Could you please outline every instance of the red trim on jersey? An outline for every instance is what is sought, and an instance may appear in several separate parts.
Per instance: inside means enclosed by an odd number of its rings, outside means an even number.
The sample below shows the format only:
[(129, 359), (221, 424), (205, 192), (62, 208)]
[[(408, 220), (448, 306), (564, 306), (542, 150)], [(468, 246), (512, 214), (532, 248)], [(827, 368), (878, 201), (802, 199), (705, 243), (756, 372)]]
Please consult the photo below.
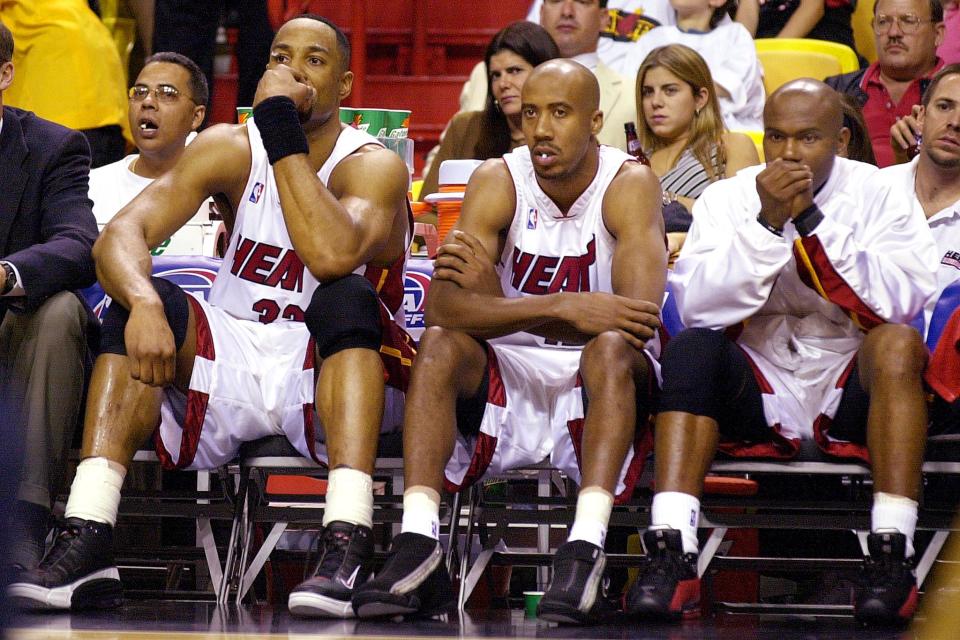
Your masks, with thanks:
[(380, 354), (384, 369), (385, 383), (406, 393), (409, 383), (413, 360), (416, 354), (416, 350), (413, 340), (405, 330), (398, 326), (381, 300), (380, 309), (380, 319), (382, 331)]
[[(314, 418), (314, 414), (315, 402), (303, 403), (303, 411), (304, 431), (306, 443), (311, 457), (317, 463), (323, 465), (323, 461), (319, 458), (316, 452), (316, 428)], [(313, 370), (314, 392), (315, 394), (316, 385), (319, 375), (319, 371), (316, 365), (316, 345), (314, 337), (309, 337), (302, 369), (304, 371)]]
[(373, 286), (382, 302), (390, 313), (395, 315), (402, 309), (404, 293), (404, 282), (405, 256), (401, 256), (388, 267), (367, 265), (364, 271), (364, 276)]
[[(209, 399), (209, 394), (190, 389), (187, 394), (184, 422), (181, 426), (181, 440), (178, 461), (174, 463), (171, 456), (164, 446), (158, 428), (154, 433), (154, 444), (158, 458), (165, 469), (182, 469), (191, 465), (197, 453)], [(196, 329), (196, 357), (215, 361), (215, 349), (209, 324), (201, 304), (189, 294), (187, 298), (194, 313)]]
[(960, 351), (958, 347), (960, 343), (960, 310), (956, 310), (947, 321), (930, 358), (924, 374), (925, 379), (930, 388), (946, 401), (951, 403), (955, 402), (960, 395)]
[[(456, 492), (470, 486), (484, 475), (495, 453), (498, 440), (498, 438), (480, 431), (478, 434), (470, 464), (467, 471), (459, 485), (444, 477), (445, 488), (449, 492)], [(506, 408), (506, 396), (498, 361), (493, 348), (487, 344), (487, 363), (488, 389), (486, 403)]]
[(861, 444), (845, 441), (830, 441), (827, 436), (832, 420), (830, 417), (824, 414), (820, 414), (815, 421), (813, 427), (815, 441), (824, 453), (839, 458), (851, 458), (859, 460), (869, 464), (870, 460), (869, 454), (866, 446)]
[(818, 292), (824, 298), (849, 312), (853, 321), (862, 329), (867, 330), (886, 322), (867, 306), (834, 268), (822, 244), (816, 234), (798, 239), (794, 244), (794, 251), (799, 275), (804, 284)]

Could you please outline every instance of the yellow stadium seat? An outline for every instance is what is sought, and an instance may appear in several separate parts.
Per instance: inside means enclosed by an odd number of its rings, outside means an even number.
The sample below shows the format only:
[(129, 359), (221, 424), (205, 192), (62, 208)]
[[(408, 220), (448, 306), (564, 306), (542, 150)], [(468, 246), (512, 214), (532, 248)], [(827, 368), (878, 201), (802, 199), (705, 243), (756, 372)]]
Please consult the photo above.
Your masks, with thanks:
[(831, 42), (811, 39), (764, 38), (755, 40), (757, 53), (764, 70), (764, 84), (768, 95), (786, 82), (801, 77), (813, 77), (821, 80), (829, 76), (853, 71), (859, 68), (859, 62), (855, 52), (845, 45)]
[(419, 179), (412, 182), (410, 191), (411, 193), (411, 200), (416, 202), (420, 199), (419, 197), (422, 190), (423, 184), (423, 180)]
[(758, 153), (760, 161), (764, 163), (764, 157), (763, 142), (764, 132), (755, 130), (744, 130), (740, 132), (751, 138), (754, 143)]
[(872, 24), (875, 0), (858, 0), (851, 20), (855, 43), (859, 53), (871, 63), (877, 61), (876, 42)]

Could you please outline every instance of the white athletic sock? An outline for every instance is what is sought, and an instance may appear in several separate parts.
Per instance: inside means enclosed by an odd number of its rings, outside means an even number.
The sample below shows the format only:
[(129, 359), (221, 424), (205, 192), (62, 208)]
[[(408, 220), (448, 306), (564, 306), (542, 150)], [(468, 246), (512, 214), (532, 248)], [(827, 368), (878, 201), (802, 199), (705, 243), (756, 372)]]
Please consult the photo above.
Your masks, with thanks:
[(583, 489), (579, 492), (574, 522), (567, 541), (584, 540), (603, 549), (614, 498), (610, 493), (598, 486), (592, 486)]
[(323, 523), (324, 527), (334, 521), (341, 521), (372, 528), (373, 500), (372, 487), (373, 481), (369, 474), (351, 468), (337, 468), (329, 472)]
[(698, 554), (699, 550), (698, 545), (697, 530), (700, 508), (700, 502), (698, 498), (682, 492), (660, 492), (655, 494), (651, 507), (651, 529), (662, 528), (670, 528), (681, 531), (684, 553)]
[(440, 496), (438, 492), (428, 486), (416, 485), (404, 491), (403, 504), (403, 514), (401, 528), (401, 533), (415, 533), (427, 536), (439, 541), (439, 518)]
[(79, 463), (66, 506), (65, 518), (77, 518), (115, 525), (126, 470), (123, 466), (104, 457), (93, 457), (84, 459)]
[(894, 530), (906, 536), (906, 546), (905, 557), (912, 557), (915, 553), (913, 542), (917, 520), (918, 503), (906, 497), (882, 492), (875, 492), (871, 517), (871, 528), (874, 533)]

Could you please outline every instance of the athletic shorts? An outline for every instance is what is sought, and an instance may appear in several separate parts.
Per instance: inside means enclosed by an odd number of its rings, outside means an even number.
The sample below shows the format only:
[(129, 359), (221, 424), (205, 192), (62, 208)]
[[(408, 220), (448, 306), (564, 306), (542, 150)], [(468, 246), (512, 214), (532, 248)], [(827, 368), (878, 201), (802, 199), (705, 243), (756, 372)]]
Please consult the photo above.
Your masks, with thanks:
[[(269, 436), (284, 435), (300, 454), (324, 465), (327, 461), (322, 430), (314, 405), (316, 379), (314, 343), (305, 325), (296, 321), (267, 324), (238, 319), (202, 300), (188, 296), (196, 321), (196, 356), (187, 394), (171, 386), (164, 390), (160, 424), (154, 435), (154, 443), (159, 458), (166, 468), (193, 469), (211, 469), (226, 464), (235, 458), (242, 443)], [(409, 339), (383, 307), (381, 314), (384, 328), (381, 352), (387, 384), (385, 406), (381, 432), (397, 431), (402, 426), (404, 382), (407, 378), (413, 353)]]
[[(458, 403), (458, 432), (454, 451), (445, 469), (445, 486), (451, 492), (458, 491), (485, 477), (495, 477), (513, 469), (534, 465), (546, 459), (578, 484), (581, 480), (580, 457), (586, 400), (579, 372), (581, 351), (496, 343), (487, 345), (487, 366), (480, 396)], [(645, 403), (638, 411), (638, 426), (634, 443), (623, 464), (616, 491), (619, 500), (628, 499), (652, 446), (652, 432), (645, 414), (656, 410), (652, 405), (659, 390), (657, 362), (647, 354), (650, 373), (647, 389), (638, 390), (638, 404)]]

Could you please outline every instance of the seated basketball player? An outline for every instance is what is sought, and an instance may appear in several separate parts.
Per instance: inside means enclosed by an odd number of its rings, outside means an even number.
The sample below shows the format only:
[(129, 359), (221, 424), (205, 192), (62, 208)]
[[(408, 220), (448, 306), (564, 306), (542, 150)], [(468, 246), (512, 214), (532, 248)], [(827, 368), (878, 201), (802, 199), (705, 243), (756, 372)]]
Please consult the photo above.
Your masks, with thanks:
[[(158, 455), (168, 468), (212, 468), (232, 460), (242, 442), (282, 433), (302, 455), (322, 459), (315, 440), (314, 403), (323, 426), (331, 469), (320, 554), (324, 558), (313, 579), (298, 589), (309, 611), (341, 616), (351, 613), (347, 576), (366, 579), (371, 552), (372, 474), (387, 385), (399, 384), (400, 357), (380, 356), (382, 351), (410, 358), (406, 337), (390, 317), (402, 300), (400, 274), (408, 237), (407, 170), (401, 159), (365, 134), (340, 124), (337, 107), (351, 90), (348, 41), (336, 26), (319, 17), (297, 17), (280, 28), (272, 45), (269, 65), (258, 86), (253, 119), (245, 125), (213, 127), (198, 136), (175, 167), (152, 183), (110, 223), (94, 248), (100, 282), (114, 300), (103, 326), (103, 353), (96, 362), (86, 416), (82, 457), (66, 508), (66, 525), (39, 568), (11, 586), (11, 595), (32, 608), (115, 607), (122, 594), (111, 548), (121, 486), (134, 452), (153, 434)], [(195, 299), (163, 279), (150, 279), (150, 250), (186, 222), (208, 196), (214, 196), (233, 228), (229, 248), (207, 303)]]
[(545, 62), (532, 72), (522, 90), (522, 124), (527, 145), (481, 166), (470, 180), (457, 230), (438, 258), (426, 312), (430, 326), (424, 334), (412, 378), (404, 425), (405, 491), (402, 531), (394, 540), (384, 569), (357, 590), (352, 602), (359, 617), (438, 612), (450, 606), (452, 595), (438, 540), (440, 490), (459, 490), (484, 476), (549, 459), (581, 485), (575, 519), (568, 541), (555, 553), (553, 581), (540, 606), (541, 618), (572, 622), (595, 621), (602, 609), (601, 579), (605, 568), (604, 540), (614, 495), (628, 495), (647, 450), (639, 444), (657, 386), (658, 316), (666, 279), (666, 257), (658, 180), (651, 171), (612, 147), (598, 146), (596, 135), (603, 123), (597, 81), (585, 67), (566, 59)]
[(674, 618), (698, 610), (699, 584), (696, 570), (697, 524), (703, 480), (717, 449), (734, 455), (792, 457), (803, 439), (813, 439), (826, 454), (871, 461), (874, 493), (867, 571), (855, 601), (855, 614), (862, 621), (891, 621), (910, 617), (916, 603), (916, 585), (911, 563), (926, 429), (924, 394), (921, 378), (926, 356), (920, 334), (901, 323), (912, 319), (935, 289), (936, 248), (924, 218), (911, 212), (910, 196), (871, 166), (836, 156), (848, 137), (838, 96), (823, 83), (805, 78), (785, 85), (769, 98), (764, 112), (766, 165), (747, 169), (706, 189), (694, 209), (694, 223), (670, 281), (687, 330), (672, 338), (663, 355), (663, 391), (655, 431), (656, 494), (651, 509), (651, 525), (643, 537), (649, 560), (624, 602), (628, 614)]

